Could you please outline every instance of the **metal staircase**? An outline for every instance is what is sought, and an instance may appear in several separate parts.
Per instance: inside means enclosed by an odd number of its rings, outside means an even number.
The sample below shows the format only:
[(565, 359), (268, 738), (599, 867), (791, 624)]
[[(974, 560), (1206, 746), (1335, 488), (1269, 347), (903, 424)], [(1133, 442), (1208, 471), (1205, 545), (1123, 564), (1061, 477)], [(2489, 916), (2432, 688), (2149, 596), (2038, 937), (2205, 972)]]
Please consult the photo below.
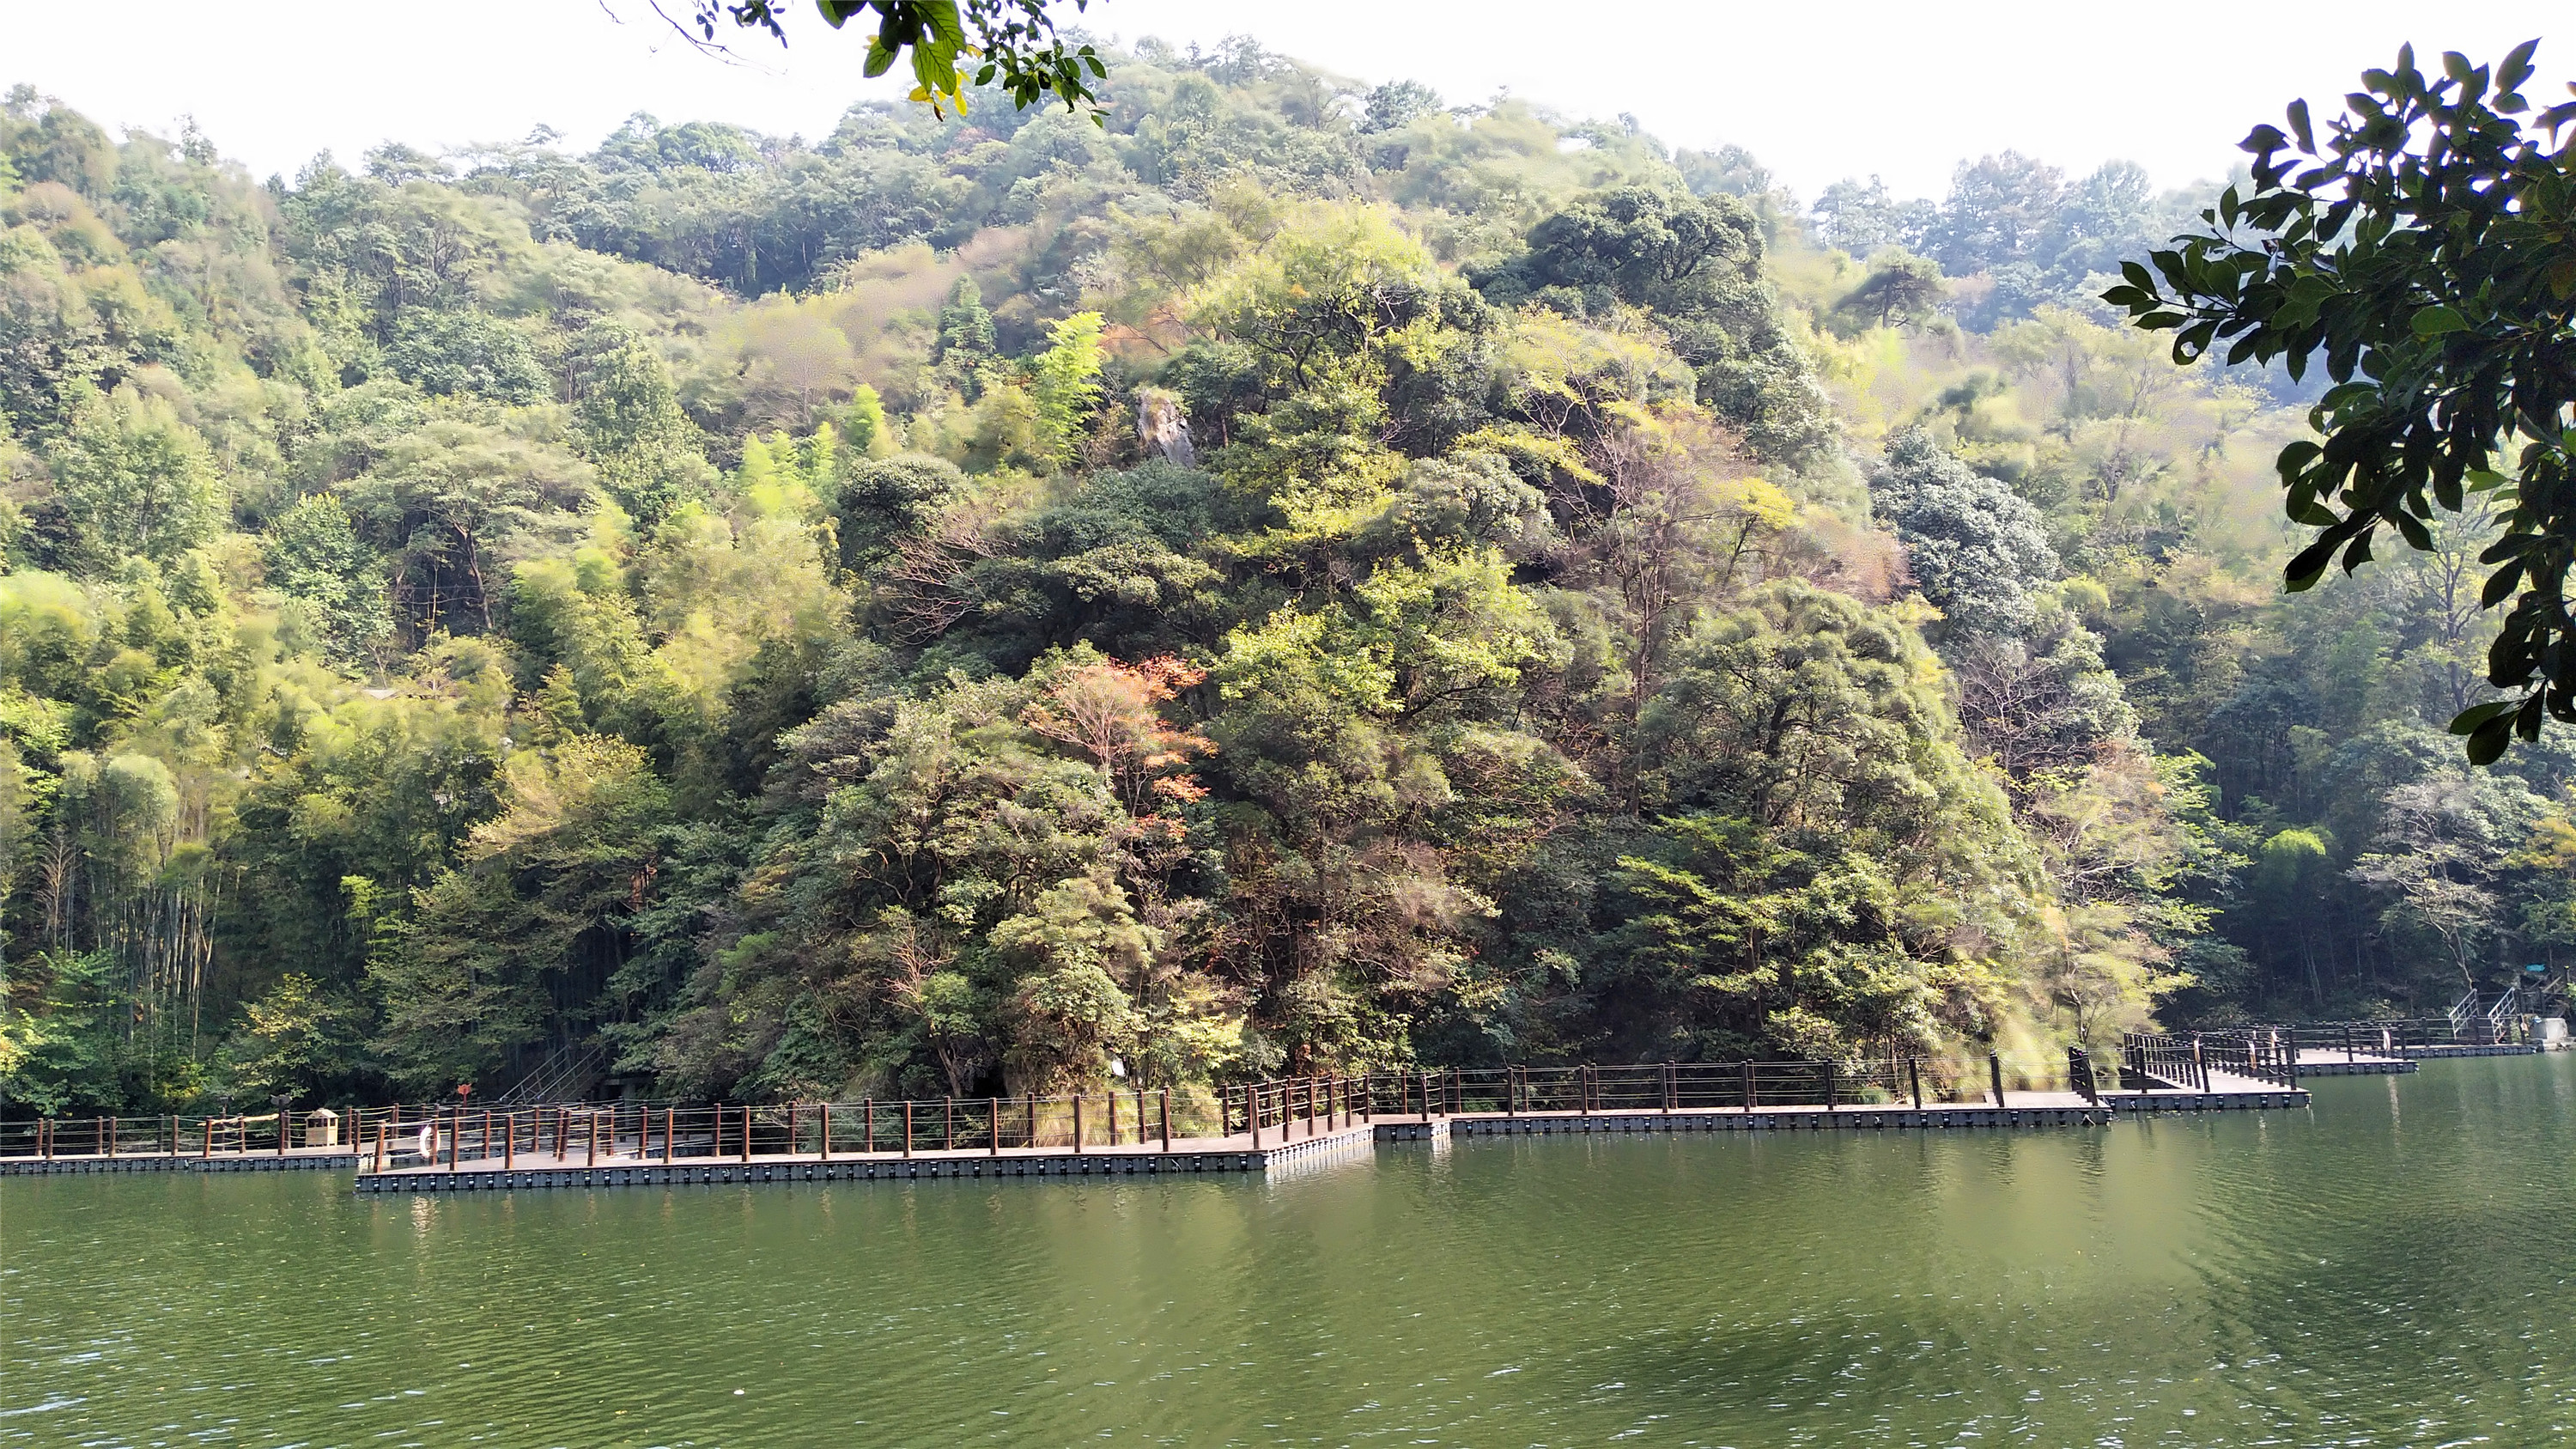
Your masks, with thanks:
[(609, 1051), (606, 1042), (594, 1039), (567, 1045), (548, 1055), (492, 1103), (497, 1108), (582, 1100), (585, 1090), (599, 1076)]

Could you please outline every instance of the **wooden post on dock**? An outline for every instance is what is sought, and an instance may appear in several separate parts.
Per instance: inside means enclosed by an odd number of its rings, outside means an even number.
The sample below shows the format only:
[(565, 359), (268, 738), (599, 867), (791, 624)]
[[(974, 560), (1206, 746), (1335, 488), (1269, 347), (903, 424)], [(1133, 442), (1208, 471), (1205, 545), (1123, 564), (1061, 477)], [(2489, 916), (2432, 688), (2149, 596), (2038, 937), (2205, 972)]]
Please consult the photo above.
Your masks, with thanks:
[(1823, 1064), (1824, 1107), (1829, 1113), (1838, 1109), (1837, 1084), (1834, 1064), (1830, 1060)]
[(380, 1120), (377, 1125), (374, 1155), (374, 1171), (380, 1173), (384, 1171), (389, 1128), (387, 1123)]
[(1754, 1065), (1749, 1058), (1740, 1063), (1743, 1101), (1743, 1110), (1748, 1113), (1755, 1109), (1758, 1091)]
[(989, 1155), (999, 1157), (1001, 1150), (1001, 1139), (998, 1097), (988, 1098), (988, 1117)]
[(663, 1149), (663, 1160), (666, 1166), (673, 1161), (675, 1154), (674, 1140), (675, 1136), (676, 1108), (665, 1108), (665, 1131)]
[(1245, 1087), (1247, 1123), (1252, 1145), (1256, 1150), (1261, 1146), (1258, 1085), (1248, 1083)]
[(908, 1098), (903, 1101), (902, 1121), (903, 1143), (901, 1156), (908, 1158), (913, 1154), (913, 1121), (912, 1102)]
[(1167, 1153), (1171, 1151), (1172, 1132), (1171, 1119), (1171, 1091), (1168, 1086), (1160, 1090), (1161, 1142), (1162, 1150)]
[(1118, 1097), (1114, 1086), (1105, 1093), (1107, 1124), (1107, 1146), (1115, 1148), (1119, 1141), (1119, 1128), (1117, 1108)]
[(1919, 1059), (1910, 1057), (1907, 1059), (1908, 1077), (1913, 1108), (1918, 1112), (1924, 1109), (1919, 1074)]
[(1084, 1094), (1077, 1092), (1072, 1095), (1072, 1150), (1077, 1153), (1084, 1151)]
[(515, 1170), (515, 1112), (504, 1113), (504, 1126), (505, 1136), (503, 1161), (504, 1171)]
[(1990, 1053), (1989, 1060), (1991, 1086), (1995, 1105), (2000, 1109), (2006, 1105), (2002, 1073), (2001, 1074), (1999, 1054)]
[(2295, 1090), (2299, 1081), (2298, 1070), (2299, 1066), (2296, 1027), (2285, 1028), (2283, 1048), (2287, 1085)]
[(954, 1097), (945, 1097), (943, 1101), (943, 1151), (950, 1151), (954, 1149), (955, 1120)]
[(740, 1161), (747, 1164), (752, 1160), (752, 1139), (753, 1107), (747, 1103), (742, 1110), (742, 1139), (740, 1153)]
[(1674, 1065), (1668, 1062), (1662, 1066), (1663, 1113), (1668, 1116), (1673, 1112), (1677, 1093), (1676, 1084), (1676, 1073)]
[(97, 1153), (111, 1159), (115, 1156), (115, 1142), (113, 1132), (108, 1129), (108, 1124), (112, 1119), (103, 1117), (99, 1119), (99, 1130), (98, 1135), (100, 1144)]
[(831, 1104), (828, 1101), (818, 1104), (818, 1160), (828, 1161), (830, 1150), (830, 1122)]

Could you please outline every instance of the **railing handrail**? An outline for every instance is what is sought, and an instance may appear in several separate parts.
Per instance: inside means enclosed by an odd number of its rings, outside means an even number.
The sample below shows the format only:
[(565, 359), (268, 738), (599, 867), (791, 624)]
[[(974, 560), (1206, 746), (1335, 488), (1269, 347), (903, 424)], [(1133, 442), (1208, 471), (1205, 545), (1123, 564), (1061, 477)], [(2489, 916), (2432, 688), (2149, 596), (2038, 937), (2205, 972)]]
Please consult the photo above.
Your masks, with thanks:
[(329, 1148), (342, 1153), (414, 1157), (422, 1126), (441, 1155), (489, 1149), (504, 1157), (574, 1143), (587, 1156), (593, 1138), (609, 1157), (655, 1145), (665, 1153), (729, 1147), (753, 1139), (875, 1151), (888, 1139), (931, 1150), (1135, 1141), (1146, 1131), (1147, 1103), (1158, 1141), (1170, 1116), (1174, 1136), (1223, 1138), (1321, 1120), (1469, 1112), (1596, 1113), (1981, 1101), (1989, 1096), (1975, 1073), (1941, 1057), (1880, 1056), (1863, 1059), (1412, 1068), (1155, 1089), (1121, 1084), (1108, 1091), (851, 1102), (687, 1103), (663, 1099), (521, 1104), (434, 1102), (321, 1108), (292, 1106), (260, 1113), (122, 1114), (0, 1121), (0, 1157), (137, 1153), (224, 1156)]

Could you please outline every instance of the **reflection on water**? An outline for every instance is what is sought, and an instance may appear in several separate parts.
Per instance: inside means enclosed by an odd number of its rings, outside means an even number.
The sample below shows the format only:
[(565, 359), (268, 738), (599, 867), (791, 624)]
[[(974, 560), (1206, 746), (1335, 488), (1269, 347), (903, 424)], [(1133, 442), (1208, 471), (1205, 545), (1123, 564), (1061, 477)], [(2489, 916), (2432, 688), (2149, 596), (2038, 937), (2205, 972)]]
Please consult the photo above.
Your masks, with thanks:
[(2562, 1262), (2576, 1230), (2576, 1056), (2430, 1063), (2414, 1078), (2321, 1080), (2313, 1113), (2128, 1122), (2094, 1131), (1466, 1141), (1452, 1149), (1392, 1148), (1289, 1180), (945, 1181), (358, 1199), (336, 1174), (0, 1179), (0, 1445), (731, 1445), (1129, 1442), (1270, 1444), (2079, 1445), (2533, 1444), (2576, 1429), (2576, 1337)]

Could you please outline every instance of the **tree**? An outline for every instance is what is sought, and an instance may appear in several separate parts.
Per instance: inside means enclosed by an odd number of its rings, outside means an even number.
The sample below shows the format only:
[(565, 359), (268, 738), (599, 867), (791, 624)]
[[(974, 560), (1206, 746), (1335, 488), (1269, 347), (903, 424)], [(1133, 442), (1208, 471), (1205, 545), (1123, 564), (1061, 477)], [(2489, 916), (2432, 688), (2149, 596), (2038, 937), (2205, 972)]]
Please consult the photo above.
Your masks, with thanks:
[(1037, 412), (1037, 450), (1059, 468), (1069, 463), (1101, 390), (1098, 379), (1104, 357), (1101, 339), (1104, 321), (1098, 312), (1079, 312), (1049, 325), (1049, 345), (1031, 364), (1031, 393)]
[(1972, 471), (1944, 451), (1921, 428), (1903, 430), (1889, 440), (1885, 462), (1871, 472), (1872, 502), (1905, 542), (1909, 564), (1927, 600), (1945, 612), (1948, 628), (1961, 634), (2020, 633), (2034, 621), (2033, 590), (2058, 576), (2060, 565), (2037, 511), (1999, 482)]
[(203, 439), (163, 401), (124, 390), (106, 397), (93, 392), (77, 406), (63, 440), (48, 453), (62, 522), (58, 553), (75, 570), (104, 572), (129, 553), (166, 563), (211, 537), (224, 520), (225, 488)]
[(1892, 248), (1870, 258), (1870, 274), (1837, 304), (1837, 309), (1866, 316), (1874, 314), (1880, 327), (1907, 325), (1925, 320), (1947, 298), (1947, 289), (1937, 263)]
[(1543, 220), (1528, 233), (1528, 252), (1499, 267), (1471, 275), (1480, 291), (1496, 303), (1536, 302), (1569, 315), (1608, 320), (1619, 306), (1646, 309), (1669, 338), (1673, 351), (1697, 374), (1699, 400), (1744, 434), (1759, 457), (1794, 464), (1815, 454), (1833, 433), (1810, 364), (1780, 327), (1763, 274), (1762, 222), (1749, 205), (1728, 195), (1697, 197), (1648, 185), (1627, 185), (1585, 198)]
[(1405, 80), (1383, 83), (1371, 90), (1365, 100), (1362, 131), (1373, 134), (1401, 129), (1421, 117), (1438, 113), (1444, 104), (1436, 91), (1417, 82)]
[(2426, 75), (2405, 46), (2393, 71), (2371, 70), (2320, 140), (2304, 100), (2288, 107), (2288, 130), (2258, 125), (2241, 145), (2254, 157), (2250, 190), (2232, 185), (2202, 217), (2209, 230), (2121, 268), (2126, 282), (2102, 294), (2143, 329), (2173, 331), (2175, 361), (2282, 362), (2297, 379), (2320, 357), (2333, 386), (2309, 413), (2320, 439), (2288, 443), (2276, 462), (2289, 518), (2315, 535), (2284, 569), (2290, 592), (2308, 590), (2338, 558), (2347, 574), (2367, 563), (2383, 528), (2429, 552), (2433, 510), (2462, 511), (2471, 492), (2512, 490), (2486, 561), (2485, 605), (2514, 602), (2488, 658), (2488, 681), (2519, 696), (2469, 707), (2451, 721), (2474, 763), (2496, 760), (2514, 737), (2536, 741), (2546, 718), (2576, 723), (2576, 625), (2565, 596), (2576, 555), (2576, 463), (2564, 425), (2576, 398), (2576, 264), (2565, 239), (2576, 218), (2576, 159), (2556, 139), (2576, 114), (2576, 102), (2535, 113), (2520, 89), (2534, 73), (2535, 40), (2516, 47), (2493, 69), (2445, 52), (2439, 78)]
[(2477, 949), (2503, 922), (2495, 878), (2511, 846), (2520, 842), (2539, 813), (2540, 802), (2518, 787), (2487, 774), (2452, 769), (2390, 791), (2375, 850), (2360, 857), (2350, 875), (2391, 897), (2382, 919), (2390, 928), (2419, 930), (2432, 938), (2466, 990), (2478, 988)]

